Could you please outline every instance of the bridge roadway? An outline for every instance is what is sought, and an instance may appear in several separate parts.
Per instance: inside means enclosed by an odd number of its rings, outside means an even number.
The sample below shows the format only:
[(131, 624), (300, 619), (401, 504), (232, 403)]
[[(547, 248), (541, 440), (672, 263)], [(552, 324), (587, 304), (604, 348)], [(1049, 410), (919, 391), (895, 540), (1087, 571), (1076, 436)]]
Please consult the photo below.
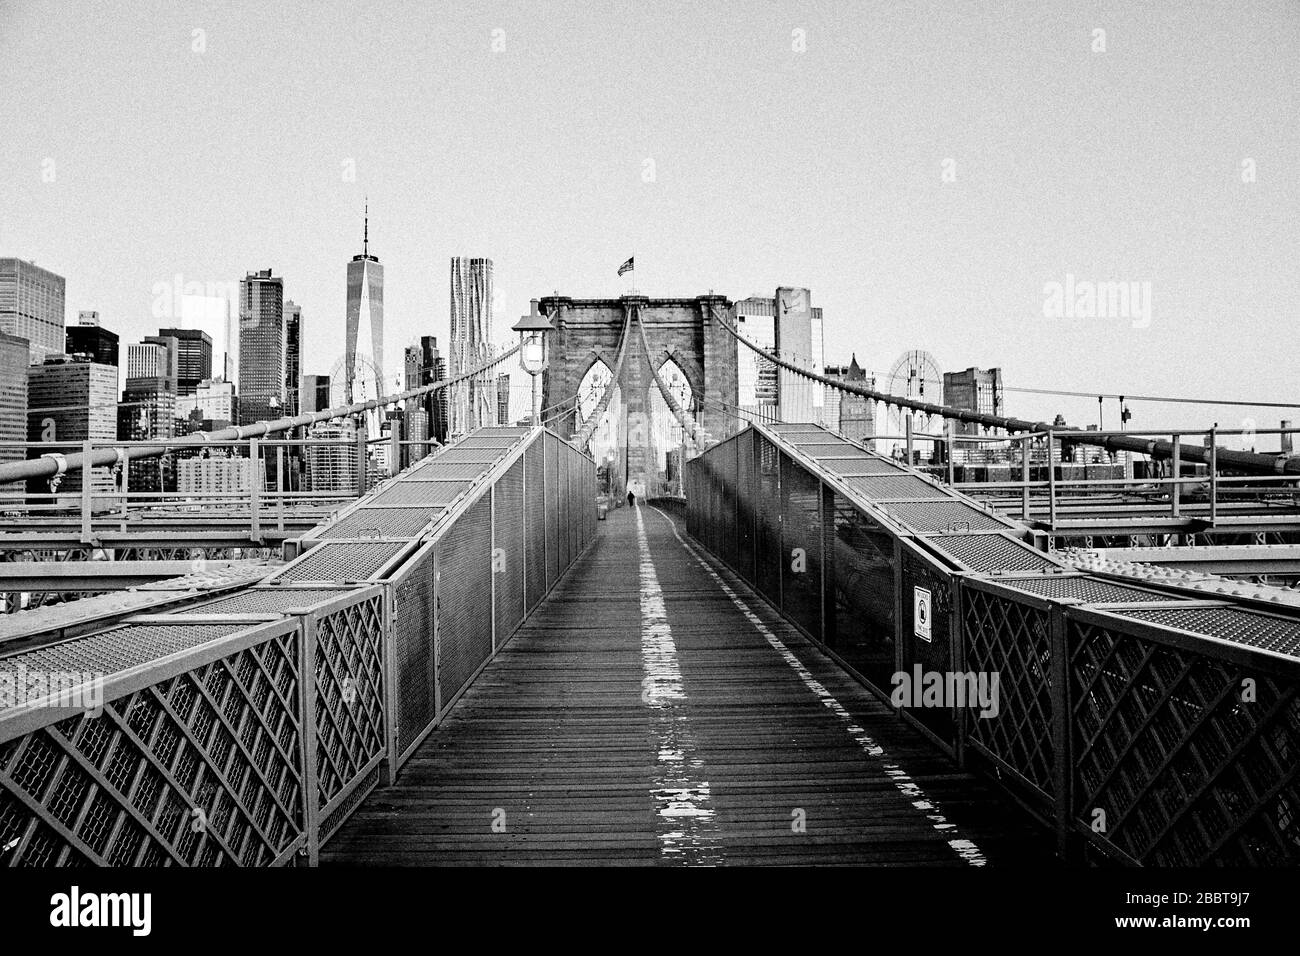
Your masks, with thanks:
[(322, 850), (321, 864), (846, 864), (968, 866), (1046, 862), (1053, 841), (979, 780), (961, 771), (784, 621), (739, 579), (686, 542), (685, 532), (660, 510), (644, 507), (612, 511), (595, 540), (406, 765), (393, 785), (375, 792)]

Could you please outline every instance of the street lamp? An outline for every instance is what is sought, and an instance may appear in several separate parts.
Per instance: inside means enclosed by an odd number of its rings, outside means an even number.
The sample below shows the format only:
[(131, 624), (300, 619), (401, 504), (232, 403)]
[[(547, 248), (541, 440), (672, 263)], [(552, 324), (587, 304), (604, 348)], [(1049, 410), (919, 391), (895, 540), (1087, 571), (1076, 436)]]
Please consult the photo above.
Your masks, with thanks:
[(549, 356), (548, 352), (547, 333), (555, 329), (547, 318), (537, 312), (537, 305), (534, 300), (530, 314), (522, 316), (513, 329), (520, 334), (520, 366), (530, 375), (532, 416), (531, 421), (534, 426), (540, 426), (538, 404), (537, 383), (536, 378), (547, 368)]

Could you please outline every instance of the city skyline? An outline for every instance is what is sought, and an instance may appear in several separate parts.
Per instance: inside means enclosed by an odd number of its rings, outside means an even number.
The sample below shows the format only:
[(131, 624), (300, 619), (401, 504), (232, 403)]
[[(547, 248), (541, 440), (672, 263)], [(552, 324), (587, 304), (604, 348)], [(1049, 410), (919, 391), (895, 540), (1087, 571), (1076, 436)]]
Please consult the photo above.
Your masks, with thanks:
[[(736, 299), (781, 283), (815, 288), (828, 316), (826, 361), (845, 362), (851, 352), (878, 377), (905, 349), (930, 348), (947, 368), (1002, 366), (1007, 385), (1175, 395), (1187, 392), (1188, 370), (1215, 366), (1213, 397), (1274, 400), (1296, 390), (1295, 373), (1260, 356), (1283, 354), (1285, 321), (1300, 300), (1295, 221), (1300, 211), (1295, 61), (1285, 55), (1300, 30), (1293, 6), (1265, 2), (1249, 20), (1225, 10), (1113, 11), (1058, 2), (1042, 19), (935, 9), (946, 29), (918, 37), (890, 10), (778, 5), (764, 15), (731, 16), (683, 7), (649, 13), (614, 10), (604, 25), (514, 7), (495, 20), (457, 9), (431, 23), (412, 11), (384, 11), (384, 32), (418, 39), (378, 56), (379, 40), (336, 7), (320, 7), (292, 40), (355, 79), (308, 92), (285, 64), (265, 63), (265, 77), (244, 68), (262, 41), (288, 29), (213, 10), (199, 18), (161, 8), (66, 13), (37, 3), (10, 7), (0, 37), (0, 75), (17, 96), (36, 90), (73, 122), (62, 132), (17, 115), (0, 154), (0, 175), (14, 187), (0, 198), (0, 254), (30, 258), (68, 278), (68, 314), (96, 308), (125, 341), (155, 331), (152, 286), (177, 274), (202, 282), (233, 281), (259, 262), (274, 263), (323, 337), (343, 336), (334, 264), (355, 252), (355, 214), (366, 194), (384, 227), (390, 351), (425, 334), (449, 335), (441, 262), (470, 249), (492, 255), (499, 275), (495, 340), (535, 296), (570, 290), (615, 293), (617, 264), (636, 254), (644, 288), (659, 296), (719, 289)], [(1144, 329), (1123, 318), (1045, 318), (1044, 287), (1068, 280), (1150, 283), (1152, 319)], [(427, 118), (386, 102), (384, 134), (363, 140), (348, 128), (381, 84), (437, 91)], [(1222, 407), (1139, 406), (1134, 424), (1192, 426), (1280, 416)], [(1018, 414), (1095, 422), (1095, 402), (1008, 393)], [(187, 159), (129, 176), (128, 143), (188, 143)], [(177, 78), (150, 114), (119, 116), (115, 104), (161, 70)], [(668, 84), (657, 90), (623, 73), (621, 58), (643, 47), (659, 50)], [(258, 131), (223, 107), (275, 88), (278, 122)], [(512, 135), (533, 104), (562, 119), (536, 129), (523, 161)], [(579, 51), (595, 59), (571, 78), (539, 66)], [(764, 137), (766, 149), (712, 149), (705, 130), (740, 144)], [(795, 171), (813, 147), (822, 158), (816, 187)], [(286, 211), (254, 234), (243, 226), (271, 203)], [(827, 95), (837, 98), (833, 114), (802, 111)], [(1216, 41), (1202, 48), (1186, 38), (1203, 30)], [(1106, 52), (1094, 52), (1094, 29), (1106, 30)], [(806, 50), (792, 51), (793, 30), (805, 31)], [(131, 247), (130, 262), (102, 252)], [(268, 148), (229, 150), (235, 140)]]

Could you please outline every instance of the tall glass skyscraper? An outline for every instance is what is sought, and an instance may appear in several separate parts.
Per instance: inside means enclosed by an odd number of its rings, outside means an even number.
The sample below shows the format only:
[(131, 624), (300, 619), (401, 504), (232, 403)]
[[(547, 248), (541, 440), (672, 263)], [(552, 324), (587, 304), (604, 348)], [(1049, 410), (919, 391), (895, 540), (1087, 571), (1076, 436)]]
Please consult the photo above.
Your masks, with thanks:
[[(368, 253), (368, 205), (366, 210), (362, 253), (353, 257), (347, 266), (347, 299), (345, 357), (345, 398), (348, 403), (371, 399), (385, 393), (383, 342), (383, 268), (377, 257)], [(372, 435), (378, 431), (372, 428)]]
[[(486, 362), (491, 354), (493, 286), (493, 265), (491, 259), (481, 258), (453, 257), (451, 261), (450, 284), (450, 360), (449, 375), (453, 377)], [(488, 379), (481, 382), (471, 379), (452, 387), (449, 403), (449, 431), (452, 436), (462, 434), (480, 426), (493, 424), (497, 418), (495, 384)]]
[(302, 308), (290, 300), (284, 303), (284, 312), (286, 327), (286, 373), (285, 386), (286, 398), (285, 415), (294, 416), (300, 414), (302, 381)]
[(283, 279), (272, 275), (271, 269), (246, 274), (240, 288), (239, 370), (239, 423), (244, 424), (283, 417), (285, 404), (287, 329), (284, 313)]
[(29, 340), (30, 363), (39, 364), (48, 356), (64, 354), (65, 340), (65, 278), (27, 261), (15, 258), (0, 258), (0, 331)]

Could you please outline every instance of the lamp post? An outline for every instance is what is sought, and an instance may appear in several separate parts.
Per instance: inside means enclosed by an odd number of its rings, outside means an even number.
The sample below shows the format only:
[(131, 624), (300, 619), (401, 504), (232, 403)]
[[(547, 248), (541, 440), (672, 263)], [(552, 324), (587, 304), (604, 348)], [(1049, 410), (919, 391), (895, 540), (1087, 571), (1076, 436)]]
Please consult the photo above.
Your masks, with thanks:
[(537, 304), (534, 300), (530, 314), (522, 316), (513, 329), (520, 334), (520, 365), (530, 376), (531, 410), (531, 422), (534, 427), (540, 426), (537, 387), (537, 376), (547, 368), (549, 358), (547, 333), (553, 331), (554, 327), (546, 317), (537, 312)]

